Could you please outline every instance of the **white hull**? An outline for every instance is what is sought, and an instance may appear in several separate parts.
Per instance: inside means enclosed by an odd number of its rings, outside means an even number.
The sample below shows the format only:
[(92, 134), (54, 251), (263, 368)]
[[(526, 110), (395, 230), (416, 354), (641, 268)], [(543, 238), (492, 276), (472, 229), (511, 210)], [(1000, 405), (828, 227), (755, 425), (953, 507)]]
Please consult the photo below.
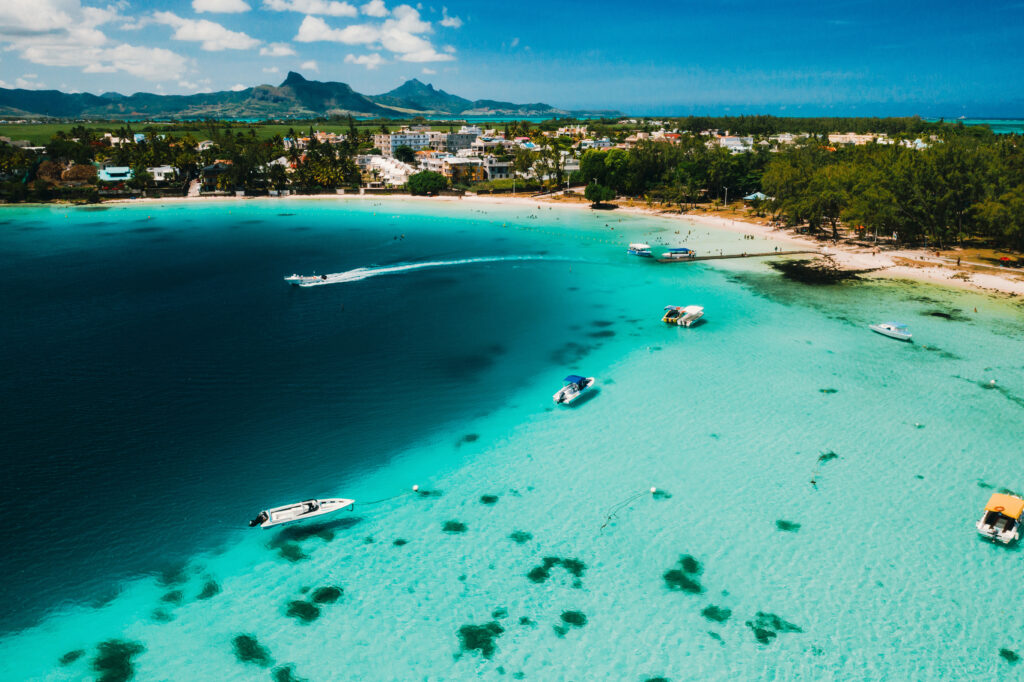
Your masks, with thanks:
[(553, 399), (556, 404), (569, 404), (576, 400), (581, 395), (583, 391), (593, 386), (595, 382), (595, 378), (591, 377), (585, 380), (581, 389), (577, 389), (575, 385), (568, 385), (564, 387), (553, 396)]
[(901, 341), (912, 341), (912, 334), (908, 332), (902, 332), (884, 327), (880, 325), (870, 325), (869, 328), (873, 331), (882, 335)]
[[(670, 307), (669, 312), (661, 319), (667, 323), (679, 326), (690, 327), (704, 316), (704, 309), (700, 306), (688, 306), (684, 308)], [(678, 313), (676, 317), (671, 317), (672, 312)]]
[(988, 539), (999, 542), (1003, 544), (1008, 544), (1019, 539), (1018, 527), (1014, 527), (1013, 529), (1008, 531), (1004, 530), (999, 530), (993, 526), (985, 525), (983, 521), (977, 521), (976, 527), (980, 535)]
[(330, 498), (319, 500), (310, 500), (266, 510), (261, 515), (265, 514), (268, 518), (258, 525), (263, 528), (269, 528), (274, 526), (320, 516), (346, 509), (354, 509), (354, 499)]
[(312, 286), (321, 283), (326, 280), (326, 276), (305, 276), (294, 275), (284, 278), (286, 282), (294, 286)]

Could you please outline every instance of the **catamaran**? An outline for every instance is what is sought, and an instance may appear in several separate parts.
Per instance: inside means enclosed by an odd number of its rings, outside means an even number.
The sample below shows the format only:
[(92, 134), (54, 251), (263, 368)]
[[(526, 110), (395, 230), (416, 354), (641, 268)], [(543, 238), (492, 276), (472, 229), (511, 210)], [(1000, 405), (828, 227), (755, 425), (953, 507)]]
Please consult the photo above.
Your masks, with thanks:
[(318, 283), (327, 279), (327, 275), (318, 275), (306, 276), (295, 274), (284, 278), (287, 283), (296, 286), (307, 286)]
[(663, 309), (666, 311), (662, 319), (663, 322), (680, 326), (690, 327), (703, 317), (704, 313), (704, 309), (702, 306), (693, 305), (689, 306), (667, 306)]
[(256, 517), (249, 522), (249, 527), (257, 527), (268, 528), (278, 525), (320, 516), (345, 509), (353, 510), (355, 501), (351, 499), (333, 498), (314, 499), (261, 511)]
[(903, 341), (912, 341), (912, 335), (907, 325), (895, 322), (886, 322), (882, 323), (869, 325), (870, 329), (878, 333), (888, 337)]
[(593, 386), (595, 382), (595, 377), (586, 378), (576, 375), (569, 375), (564, 380), (566, 385), (553, 396), (553, 399), (556, 404), (568, 404), (577, 399), (584, 390)]
[(653, 256), (650, 245), (645, 243), (630, 243), (626, 254), (642, 257), (652, 258)]

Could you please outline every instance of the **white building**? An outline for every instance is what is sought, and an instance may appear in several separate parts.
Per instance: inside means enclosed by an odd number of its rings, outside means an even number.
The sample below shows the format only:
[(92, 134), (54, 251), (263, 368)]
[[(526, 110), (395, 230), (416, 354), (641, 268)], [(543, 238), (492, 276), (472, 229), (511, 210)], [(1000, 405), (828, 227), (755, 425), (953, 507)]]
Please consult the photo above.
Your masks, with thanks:
[(417, 172), (414, 167), (390, 157), (374, 155), (363, 155), (357, 158), (357, 165), (364, 170), (376, 173), (385, 186), (397, 187), (405, 185), (408, 181), (409, 176)]
[(493, 156), (488, 155), (483, 157), (484, 174), (486, 180), (490, 180), (507, 179), (511, 177), (511, 162), (500, 160)]
[(164, 182), (173, 180), (177, 173), (177, 169), (168, 165), (161, 165), (163, 166), (149, 167), (145, 170), (153, 177), (154, 182)]
[(396, 133), (386, 134), (375, 134), (373, 138), (375, 147), (380, 149), (382, 155), (390, 157), (398, 147), (405, 146), (411, 148), (414, 152), (430, 148), (431, 139), (428, 131), (420, 131), (404, 130)]

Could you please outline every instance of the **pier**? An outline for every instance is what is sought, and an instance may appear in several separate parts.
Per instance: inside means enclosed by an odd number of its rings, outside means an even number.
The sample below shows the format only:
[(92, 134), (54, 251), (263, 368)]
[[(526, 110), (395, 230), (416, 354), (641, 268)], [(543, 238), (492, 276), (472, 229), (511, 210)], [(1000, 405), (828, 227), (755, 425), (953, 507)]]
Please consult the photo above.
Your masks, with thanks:
[(752, 253), (728, 254), (700, 256), (689, 258), (669, 259), (663, 258), (655, 259), (660, 263), (684, 263), (711, 260), (748, 258), (778, 256), (802, 254), (815, 254), (820, 253), (816, 250), (810, 249), (804, 250), (793, 250)]

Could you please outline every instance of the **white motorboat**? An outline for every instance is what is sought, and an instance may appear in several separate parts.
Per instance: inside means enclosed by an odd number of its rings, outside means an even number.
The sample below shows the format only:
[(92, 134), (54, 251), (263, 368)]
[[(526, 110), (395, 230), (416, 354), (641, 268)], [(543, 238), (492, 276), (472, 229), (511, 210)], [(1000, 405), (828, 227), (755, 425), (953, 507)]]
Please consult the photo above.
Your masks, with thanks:
[(680, 326), (690, 327), (703, 317), (704, 313), (704, 309), (702, 306), (693, 305), (689, 306), (667, 306), (663, 309), (666, 311), (662, 319), (663, 322)]
[(882, 323), (869, 325), (870, 329), (878, 333), (888, 337), (903, 341), (912, 341), (912, 335), (907, 325), (895, 322), (886, 322)]
[(653, 256), (650, 245), (645, 243), (630, 243), (626, 254), (642, 257), (652, 258)]
[(595, 384), (595, 377), (586, 378), (576, 375), (569, 375), (564, 379), (565, 385), (561, 390), (554, 394), (553, 399), (556, 404), (568, 404), (577, 399), (584, 390), (591, 387)]
[(263, 528), (268, 528), (278, 525), (320, 516), (346, 509), (350, 510), (354, 509), (354, 499), (329, 498), (327, 499), (314, 499), (261, 511), (258, 516), (249, 522), (250, 527), (259, 526)]
[(979, 534), (987, 538), (1004, 544), (1008, 544), (1019, 539), (1020, 519), (1024, 509), (1024, 499), (1012, 495), (1000, 493), (994, 493), (989, 499), (982, 518), (975, 524)]
[(307, 276), (295, 274), (284, 278), (287, 283), (296, 286), (307, 286), (319, 283), (327, 279), (326, 275), (315, 276), (317, 275)]
[(697, 253), (690, 248), (672, 248), (662, 254), (662, 258), (671, 260), (682, 259), (691, 259), (696, 258)]

